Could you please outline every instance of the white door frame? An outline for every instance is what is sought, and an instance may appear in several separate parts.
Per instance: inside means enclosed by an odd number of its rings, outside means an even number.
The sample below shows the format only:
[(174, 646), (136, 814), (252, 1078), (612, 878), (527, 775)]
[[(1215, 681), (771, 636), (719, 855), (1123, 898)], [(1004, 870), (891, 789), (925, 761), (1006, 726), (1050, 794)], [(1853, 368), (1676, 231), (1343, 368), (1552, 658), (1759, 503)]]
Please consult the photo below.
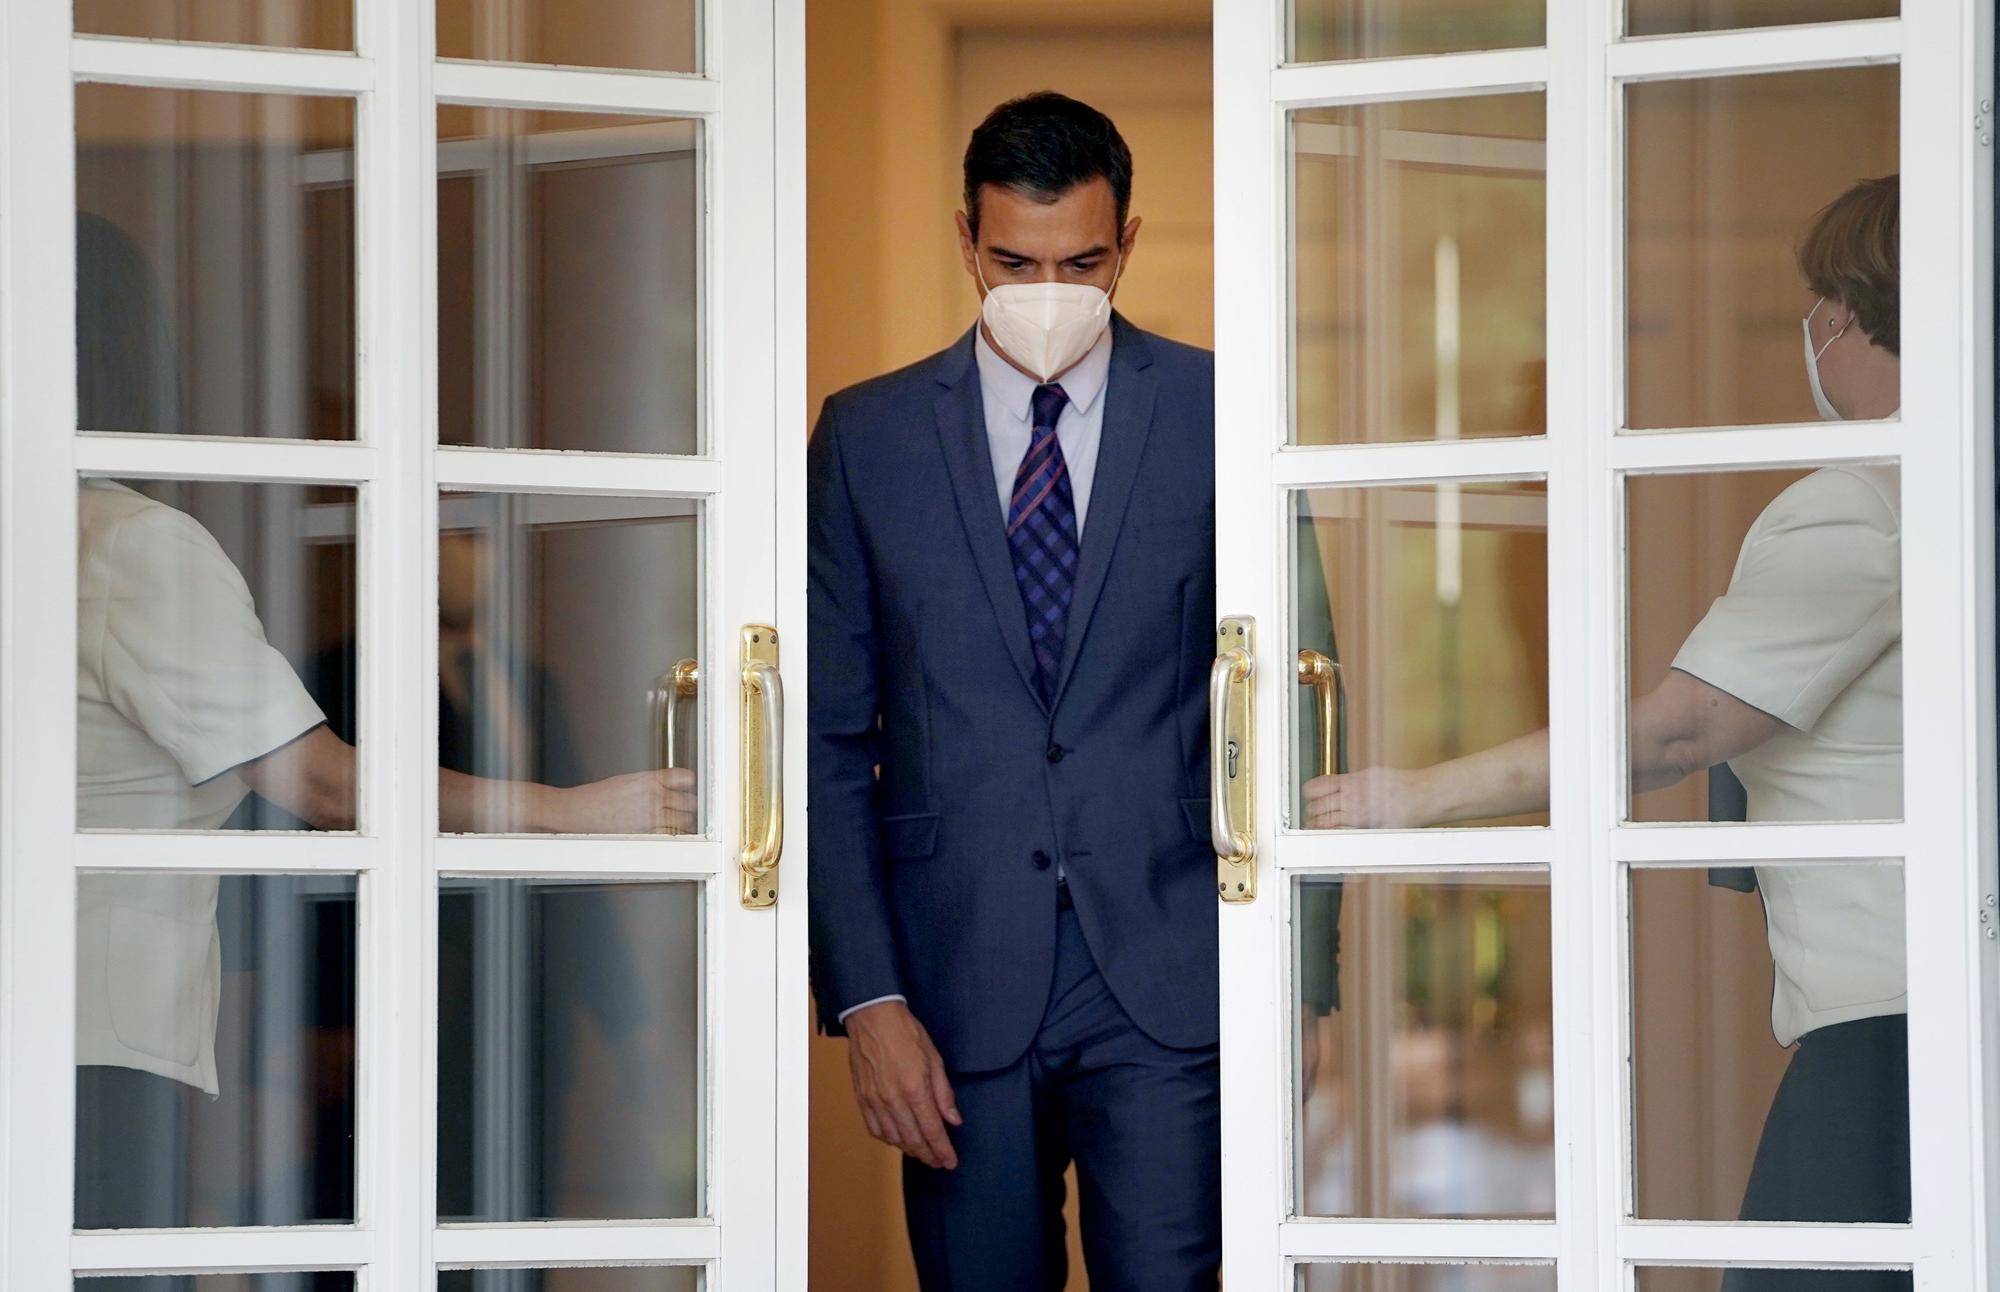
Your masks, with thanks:
[[(432, 5), (424, 0), (358, 0), (355, 54), (71, 37), (68, 4), (0, 4), (0, 713), (0, 1214), (0, 1285), (65, 1288), (73, 1272), (353, 1268), (367, 1292), (429, 1290), (436, 1265), (703, 1263), (710, 1287), (804, 1286), (806, 1024), (803, 796), (794, 790), (784, 891), (776, 910), (745, 910), (738, 899), (738, 628), (775, 623), (785, 636), (792, 713), (804, 709), (804, 0), (708, 0), (700, 77), (436, 61)], [(357, 1223), (347, 1227), (72, 1234), (76, 868), (348, 873), (360, 877)], [(75, 824), (76, 482), (79, 475), (329, 483), (358, 486), (362, 833), (347, 835), (79, 835)], [(347, 96), (357, 99), (358, 438), (350, 443), (75, 434), (74, 85), (84, 81)], [(704, 880), (706, 1219), (657, 1223), (439, 1226), (436, 1215), (436, 884), (438, 875), (694, 878)], [(435, 767), (436, 533), (440, 489), (702, 499), (704, 507), (702, 635), (706, 676), (705, 835), (667, 840), (437, 837)], [(436, 448), (436, 102), (695, 117), (704, 129), (703, 455), (677, 458)], [(783, 758), (791, 785), (803, 786), (803, 741), (789, 741)]]
[[(1545, 48), (1286, 67), (1283, 2), (1256, 0), (1216, 6), (1216, 243), (1232, 252), (1217, 269), (1218, 611), (1256, 617), (1261, 638), (1254, 703), (1259, 736), (1259, 900), (1220, 908), (1222, 982), (1252, 985), (1223, 995), (1225, 1282), (1231, 1287), (1288, 1288), (1297, 1259), (1556, 1262), (1563, 1292), (1631, 1289), (1634, 1264), (1889, 1264), (1914, 1266), (1920, 1290), (1995, 1288), (1993, 1108), (1996, 956), (1986, 912), (1994, 901), (1991, 0), (1906, 0), (1902, 19), (1622, 41), (1622, 0), (1550, 0)], [(1906, 858), (1915, 1222), (1909, 1227), (1649, 1223), (1630, 1220), (1624, 868), (1634, 862), (1707, 862), (1719, 858)], [(1855, 826), (1622, 825), (1625, 475), (1845, 461), (1901, 460), (1903, 493), (1906, 820)], [(1622, 434), (1623, 85), (1637, 81), (1900, 61), (1905, 402), (1899, 423)], [(1300, 1219), (1291, 1202), (1291, 879), (1313, 873), (1523, 865), (1547, 867), (1553, 888), (1557, 1213), (1556, 1222)], [(1287, 826), (1290, 763), (1286, 489), (1497, 477), (1547, 479), (1553, 820), (1549, 828), (1304, 834)], [(1315, 105), (1546, 89), (1548, 434), (1545, 438), (1288, 449), (1287, 110)]]

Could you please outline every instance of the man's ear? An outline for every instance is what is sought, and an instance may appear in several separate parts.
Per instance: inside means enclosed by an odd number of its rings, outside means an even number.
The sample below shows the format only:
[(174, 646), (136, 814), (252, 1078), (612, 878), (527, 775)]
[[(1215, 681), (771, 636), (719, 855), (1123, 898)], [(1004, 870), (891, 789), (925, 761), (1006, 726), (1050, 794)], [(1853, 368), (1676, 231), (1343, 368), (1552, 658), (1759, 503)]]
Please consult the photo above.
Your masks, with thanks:
[(1134, 216), (1127, 221), (1120, 235), (1120, 249), (1122, 256), (1129, 259), (1135, 246), (1139, 230), (1142, 222), (1141, 218)]
[(963, 265), (968, 274), (978, 284), (980, 277), (977, 261), (978, 252), (967, 214), (961, 210), (954, 215)]

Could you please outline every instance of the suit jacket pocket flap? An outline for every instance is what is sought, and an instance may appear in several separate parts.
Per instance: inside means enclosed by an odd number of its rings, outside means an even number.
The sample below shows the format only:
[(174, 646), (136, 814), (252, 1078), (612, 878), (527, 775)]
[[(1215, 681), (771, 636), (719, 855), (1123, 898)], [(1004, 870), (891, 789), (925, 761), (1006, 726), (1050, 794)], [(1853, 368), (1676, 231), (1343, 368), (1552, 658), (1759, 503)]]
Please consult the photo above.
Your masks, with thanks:
[(879, 823), (879, 835), (884, 858), (894, 860), (905, 860), (931, 856), (935, 848), (940, 819), (938, 812), (882, 817)]
[(1207, 842), (1211, 839), (1210, 826), (1211, 799), (1207, 797), (1185, 798), (1180, 801), (1190, 834), (1199, 841)]

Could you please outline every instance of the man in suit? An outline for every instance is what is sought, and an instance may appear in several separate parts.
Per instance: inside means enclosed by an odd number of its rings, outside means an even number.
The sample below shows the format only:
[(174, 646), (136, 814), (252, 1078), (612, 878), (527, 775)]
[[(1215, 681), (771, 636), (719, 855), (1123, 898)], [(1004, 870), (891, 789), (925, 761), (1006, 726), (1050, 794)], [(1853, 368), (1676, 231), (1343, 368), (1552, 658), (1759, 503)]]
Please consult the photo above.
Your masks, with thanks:
[(905, 1201), (918, 1271), (929, 1290), (1060, 1288), (1064, 1283), (1063, 1171), (1077, 1166), (1084, 1254), (1093, 1289), (1215, 1289), (1220, 1259), (1215, 863), (1207, 842), (1206, 674), (1214, 651), (1212, 356), (1144, 332), (1112, 313), (1109, 297), (1132, 257), (1140, 221), (1129, 217), (1131, 154), (1110, 119), (1076, 100), (1045, 92), (1002, 105), (971, 135), (958, 229), (966, 272), (981, 299), (980, 323), (943, 353), (829, 398), (810, 446), (810, 789), (813, 975), (823, 1026), (847, 1034), (857, 1099), (871, 1133), (905, 1152)]

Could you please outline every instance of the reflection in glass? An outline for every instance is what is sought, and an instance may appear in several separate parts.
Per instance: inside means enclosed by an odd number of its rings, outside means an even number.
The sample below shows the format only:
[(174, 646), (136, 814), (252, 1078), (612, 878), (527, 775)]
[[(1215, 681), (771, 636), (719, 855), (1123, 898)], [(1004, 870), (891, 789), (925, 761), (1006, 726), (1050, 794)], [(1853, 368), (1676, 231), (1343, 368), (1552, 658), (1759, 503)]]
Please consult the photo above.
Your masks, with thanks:
[[(458, 879), (443, 881), (439, 911), (440, 999), (460, 1006), (439, 1013), (439, 1214), (450, 1222), (682, 1218), (698, 1215), (701, 1204), (701, 887), (694, 883), (592, 883)], [(619, 1289), (683, 1284), (615, 1283)]]
[[(354, 1218), (355, 879), (350, 876), (207, 876), (160, 873), (89, 873), (78, 885), (76, 1224), (82, 1229), (288, 1225), (351, 1222)], [(272, 1292), (295, 1292), (295, 1284), (277, 1283)]]
[(1773, 1269), (1720, 1269), (1693, 1267), (1640, 1267), (1637, 1271), (1637, 1292), (1907, 1292), (1913, 1286), (1910, 1271), (1889, 1270)]
[(1532, 93), (1310, 109), (1292, 117), (1293, 440), (1304, 445), (1536, 435), (1544, 431), (1545, 95)]
[(439, 109), (439, 253), (440, 439), (446, 443), (496, 447), (688, 454), (698, 451), (700, 184), (699, 126), (688, 121), (446, 106)]
[(337, 50), (353, 49), (352, 0), (205, 0), (197, 4), (181, 0), (74, 0), (74, 22), (77, 33), (121, 37)]
[(1800, 321), (1814, 300), (1801, 282), (1793, 250), (1816, 213), (1864, 176), (1888, 176), (1898, 171), (1899, 69), (1892, 65), (1716, 79), (1645, 82), (1626, 88), (1627, 150), (1627, 427), (1651, 429), (1814, 421), (1816, 412), (1802, 369)]
[(355, 1275), (350, 1272), (316, 1271), (173, 1275), (82, 1276), (75, 1280), (73, 1292), (350, 1292), (355, 1286)]
[(686, 1266), (568, 1268), (557, 1270), (510, 1269), (440, 1270), (437, 1283), (438, 1292), (700, 1292), (703, 1282), (700, 1268)]
[(1894, 17), (1900, 13), (1899, 0), (1628, 0), (1627, 34), (1639, 36)]
[(1553, 1266), (1517, 1264), (1454, 1265), (1438, 1263), (1414, 1264), (1365, 1264), (1324, 1262), (1298, 1266), (1296, 1292), (1556, 1292), (1556, 1274)]
[(1289, 0), (1288, 61), (1300, 63), (1475, 51), (1540, 45), (1544, 42), (1545, 6), (1532, 0)]
[(1551, 937), (1547, 874), (1509, 871), (1484, 874), (1381, 874), (1310, 878), (1299, 882), (1296, 962), (1300, 1017), (1297, 1195), (1302, 1215), (1372, 1217), (1549, 1217), (1554, 1211)]
[[(1295, 494), (1294, 653), (1303, 659), (1294, 725), (1295, 820), (1311, 828), (1433, 825), (1440, 802), (1422, 791), (1419, 775), (1387, 770), (1425, 766), (1533, 733), (1546, 722), (1548, 699), (1546, 485), (1539, 480), (1312, 490)], [(1306, 779), (1358, 771), (1340, 815), (1326, 815)], [(1546, 821), (1537, 804), (1490, 817), (1519, 823)], [(1545, 746), (1536, 765), (1547, 774)]]
[[(440, 762), (445, 769), (484, 778), (469, 790), (477, 805), (463, 831), (475, 833), (554, 828), (571, 833), (623, 834), (696, 830), (691, 783), (674, 782), (657, 815), (619, 791), (617, 778), (649, 773), (660, 765), (662, 712), (652, 699), (659, 680), (681, 661), (699, 657), (700, 504), (682, 500), (511, 494), (454, 494), (441, 501), (439, 658)], [(552, 827), (509, 796), (522, 781), (568, 788), (592, 782), (599, 814), (570, 812)]]
[(439, 57), (674, 72), (701, 71), (698, 27), (700, 0), (437, 0), (437, 45)]
[[(1627, 489), (1629, 731), (1634, 821), (1695, 821), (1732, 817), (1754, 821), (1892, 820), (1902, 816), (1899, 480), (1894, 466), (1846, 465), (1807, 472), (1793, 470), (1631, 477)], [(1725, 812), (1724, 803), (1740, 783), (1744, 799)], [(1711, 769), (1726, 762), (1728, 778)]]
[(1902, 868), (1892, 863), (1813, 863), (1743, 868), (1636, 870), (1631, 874), (1633, 1052), (1637, 1215), (1647, 1219), (1906, 1223), (1910, 1217), (1910, 1169)]
[(330, 793), (294, 744), (324, 721), (333, 668), (327, 651), (353, 635), (356, 599), (354, 525), (356, 490), (271, 484), (87, 479), (79, 487), (78, 819), (82, 829), (352, 829), (353, 798)]
[[(356, 114), (352, 100), (84, 84), (76, 89), (78, 239), (77, 262), (80, 425), (84, 430), (351, 440), (355, 433), (355, 236), (352, 170)], [(106, 348), (134, 355), (124, 381), (85, 382)]]

